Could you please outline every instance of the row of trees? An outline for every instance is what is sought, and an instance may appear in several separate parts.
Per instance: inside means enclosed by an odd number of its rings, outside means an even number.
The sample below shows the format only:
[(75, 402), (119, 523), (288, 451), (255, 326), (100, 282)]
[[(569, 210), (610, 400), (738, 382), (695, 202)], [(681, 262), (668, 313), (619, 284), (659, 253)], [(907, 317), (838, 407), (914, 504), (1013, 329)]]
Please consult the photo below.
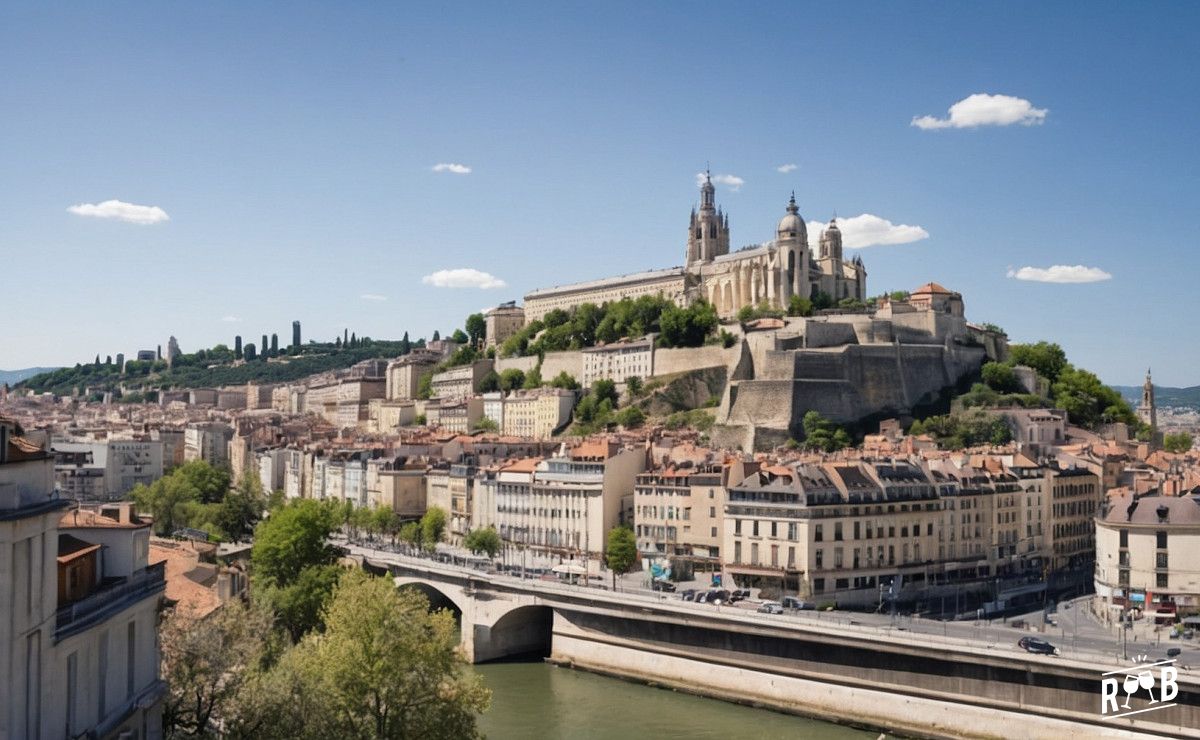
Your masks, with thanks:
[(700, 347), (718, 326), (716, 310), (708, 303), (701, 301), (686, 307), (680, 307), (670, 300), (657, 296), (643, 296), (636, 299), (624, 299), (599, 306), (587, 302), (568, 311), (554, 308), (541, 319), (530, 322), (501, 345), (499, 355), (503, 357), (542, 355), (547, 352), (582, 349), (600, 343), (610, 343), (626, 337), (641, 337), (648, 333), (658, 333), (661, 347)]
[[(382, 738), (430, 737), (435, 738), (479, 737), (475, 717), (486, 708), (489, 698), (478, 677), (467, 671), (458, 646), (458, 627), (447, 612), (430, 613), (428, 601), (416, 591), (395, 589), (391, 581), (340, 567), (328, 537), (339, 527), (390, 527), (377, 509), (364, 515), (348, 512), (344, 502), (300, 500), (277, 506), (256, 528), (251, 558), (252, 597), (248, 603), (232, 602), (200, 622), (175, 613), (165, 619), (161, 635), (164, 675), (170, 688), (163, 715), (168, 737), (287, 738), (367, 737)], [(407, 523), (398, 531), (418, 530), (411, 538), (420, 543), (435, 543), (444, 536), (446, 512), (432, 508), (420, 522)]]
[(1073, 424), (1091, 428), (1120, 421), (1138, 429), (1142, 426), (1130, 405), (1117, 391), (1106, 385), (1093, 372), (1071, 365), (1060, 345), (1043, 341), (1031, 344), (1014, 344), (1009, 346), (1009, 358), (1005, 363), (988, 362), (982, 368), (983, 385), (1000, 396), (990, 397), (984, 393), (976, 393), (974, 399), (967, 399), (977, 405), (985, 405), (990, 400), (992, 405), (1032, 405), (1039, 394), (1029, 394), (1022, 388), (1014, 370), (1015, 365), (1031, 367), (1049, 388), (1049, 401), (1056, 407), (1066, 410)]
[(206, 532), (215, 540), (242, 540), (250, 536), (269, 502), (257, 477), (246, 475), (236, 488), (231, 488), (229, 471), (199, 460), (187, 462), (148, 486), (141, 484), (135, 486), (128, 496), (136, 503), (139, 510), (153, 516), (153, 531), (160, 536), (170, 536), (179, 529), (190, 528)]

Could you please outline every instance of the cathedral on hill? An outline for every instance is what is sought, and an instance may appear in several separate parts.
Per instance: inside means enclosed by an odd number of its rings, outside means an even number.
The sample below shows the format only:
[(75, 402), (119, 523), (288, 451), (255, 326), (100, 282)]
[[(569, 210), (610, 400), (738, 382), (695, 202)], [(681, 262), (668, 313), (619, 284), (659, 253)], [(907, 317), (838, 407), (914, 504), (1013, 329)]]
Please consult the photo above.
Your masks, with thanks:
[(774, 241), (730, 251), (729, 217), (715, 203), (715, 187), (706, 173), (698, 209), (692, 211), (688, 228), (685, 266), (536, 290), (525, 296), (525, 321), (532, 321), (555, 309), (569, 310), (584, 303), (601, 303), (655, 294), (685, 305), (701, 299), (710, 302), (722, 317), (732, 317), (744, 306), (766, 305), (786, 309), (793, 295), (811, 299), (822, 292), (834, 301), (866, 298), (866, 270), (860, 257), (843, 260), (842, 236), (834, 219), (820, 235), (815, 252), (810, 246), (806, 224), (792, 196), (776, 229)]

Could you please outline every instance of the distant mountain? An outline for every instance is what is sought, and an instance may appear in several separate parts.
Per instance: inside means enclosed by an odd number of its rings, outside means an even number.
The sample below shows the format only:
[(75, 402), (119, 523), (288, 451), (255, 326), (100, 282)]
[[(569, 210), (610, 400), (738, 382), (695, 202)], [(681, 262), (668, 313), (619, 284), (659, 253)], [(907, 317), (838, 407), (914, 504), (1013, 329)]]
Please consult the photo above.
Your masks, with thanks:
[[(1195, 386), (1184, 388), (1165, 387), (1155, 385), (1155, 402), (1157, 406), (1190, 407), (1200, 409), (1200, 386)], [(1140, 403), (1142, 395), (1142, 386), (1111, 386), (1136, 407)]]
[(34, 367), (17, 370), (0, 370), (0, 384), (8, 383), (10, 386), (27, 378), (43, 373), (59, 369), (56, 367)]

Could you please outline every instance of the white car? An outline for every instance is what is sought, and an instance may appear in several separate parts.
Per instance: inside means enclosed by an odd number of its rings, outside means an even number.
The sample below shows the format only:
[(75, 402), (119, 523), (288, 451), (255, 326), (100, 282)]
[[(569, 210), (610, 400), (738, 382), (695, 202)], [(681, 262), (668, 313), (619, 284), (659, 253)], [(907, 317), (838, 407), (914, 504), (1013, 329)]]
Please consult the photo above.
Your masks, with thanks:
[(771, 614), (783, 614), (783, 607), (779, 602), (773, 601), (764, 601), (756, 611), (760, 613)]

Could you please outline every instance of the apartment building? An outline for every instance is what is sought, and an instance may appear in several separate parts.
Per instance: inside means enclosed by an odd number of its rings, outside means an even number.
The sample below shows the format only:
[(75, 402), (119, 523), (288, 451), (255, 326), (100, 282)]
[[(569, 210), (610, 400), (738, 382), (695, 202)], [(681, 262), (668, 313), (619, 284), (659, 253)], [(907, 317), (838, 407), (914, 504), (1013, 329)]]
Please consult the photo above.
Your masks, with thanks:
[(54, 458), (44, 449), (21, 437), (16, 426), (0, 419), (0, 581), (12, 597), (0, 600), (0, 701), (0, 737), (36, 740), (68, 737), (161, 738), (162, 699), (167, 689), (159, 677), (157, 614), (165, 583), (162, 566), (148, 564), (149, 524), (138, 519), (130, 504), (104, 504), (94, 509), (68, 509), (69, 502), (54, 495)]
[(589, 388), (597, 379), (608, 379), (622, 384), (630, 377), (646, 378), (652, 376), (654, 371), (654, 344), (656, 335), (651, 334), (640, 339), (629, 341), (617, 342), (586, 348), (581, 351), (583, 368), (581, 382), (584, 388)]

